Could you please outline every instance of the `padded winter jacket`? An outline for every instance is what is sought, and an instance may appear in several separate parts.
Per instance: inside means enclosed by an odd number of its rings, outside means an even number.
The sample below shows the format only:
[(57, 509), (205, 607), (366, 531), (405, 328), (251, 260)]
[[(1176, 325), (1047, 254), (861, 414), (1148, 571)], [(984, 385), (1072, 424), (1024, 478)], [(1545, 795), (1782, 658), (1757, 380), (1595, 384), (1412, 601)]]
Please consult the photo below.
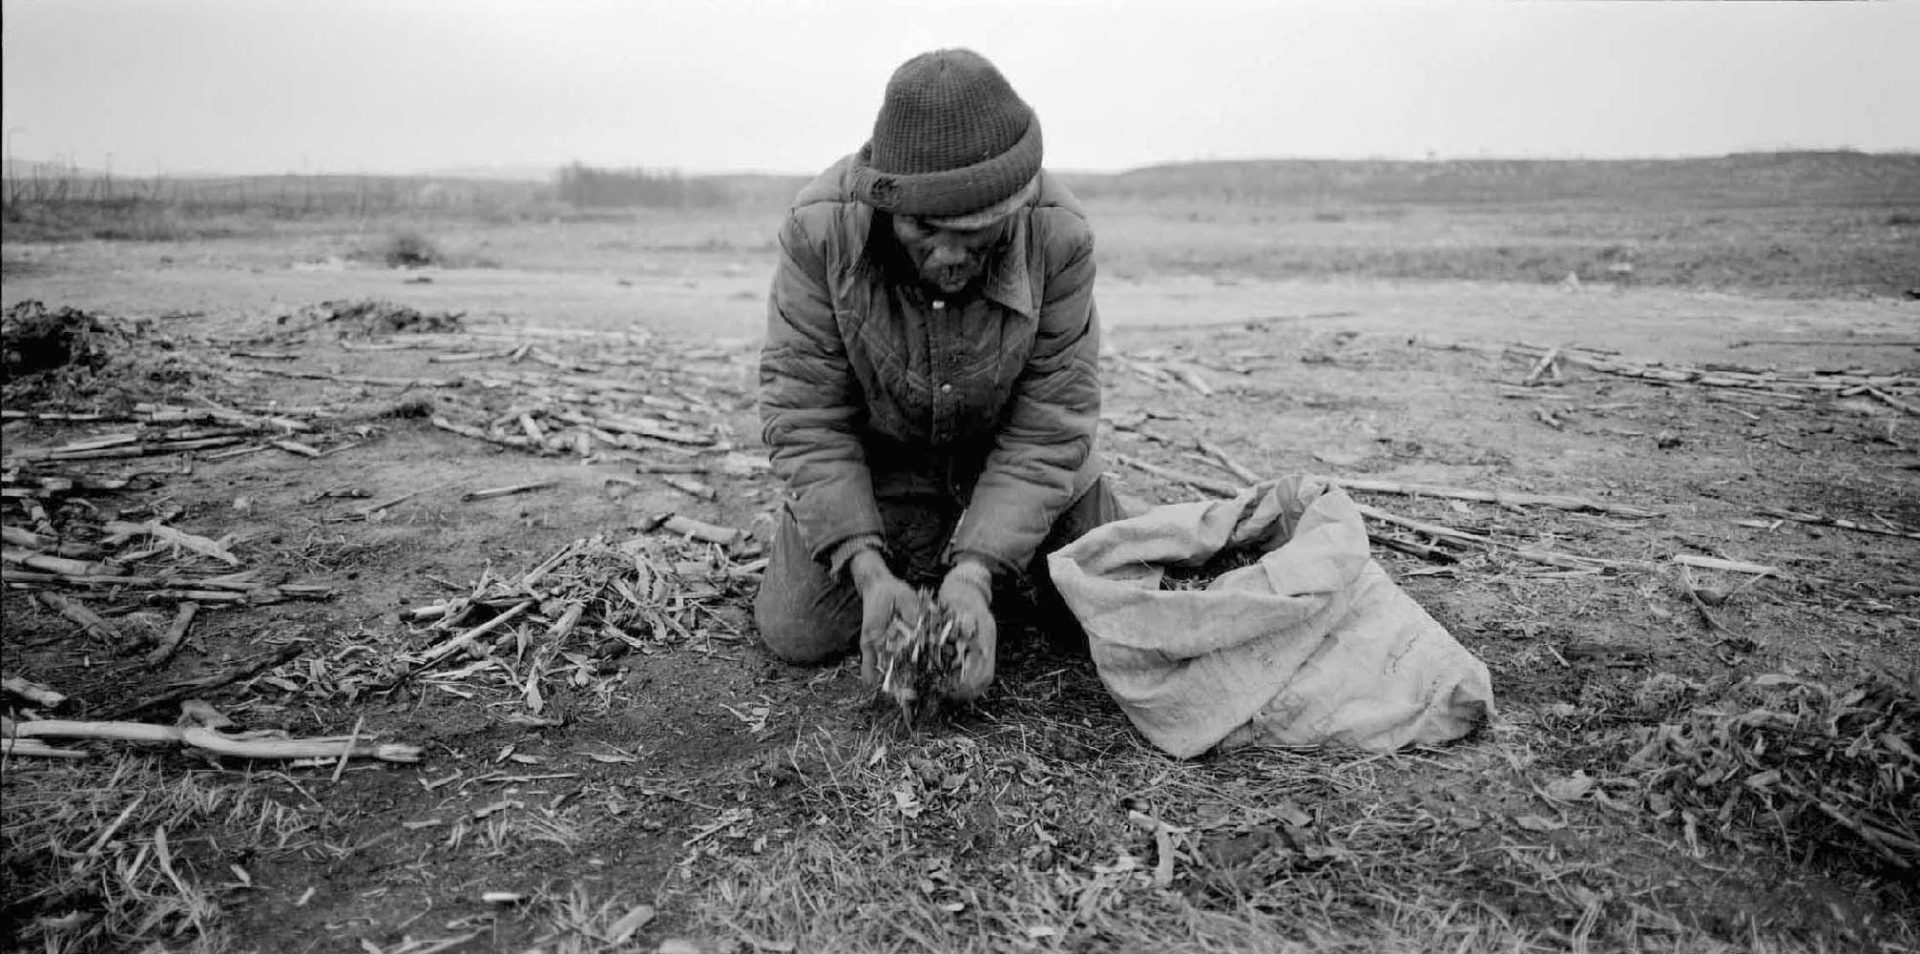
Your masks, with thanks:
[(1056, 518), (1092, 484), (1102, 467), (1092, 448), (1099, 414), (1098, 339), (1092, 235), (1077, 199), (1044, 172), (1034, 202), (1015, 212), (1008, 242), (987, 269), (976, 293), (951, 301), (888, 265), (885, 252), (893, 247), (888, 218), (849, 196), (850, 156), (820, 175), (798, 195), (779, 235), (780, 260), (772, 285), (760, 372), (760, 411), (775, 473), (787, 484), (788, 502), (812, 557), (825, 562), (850, 538), (885, 534), (874, 491), (925, 493), (930, 486), (964, 507), (942, 560), (964, 551), (982, 555), (1005, 570), (1026, 567)]

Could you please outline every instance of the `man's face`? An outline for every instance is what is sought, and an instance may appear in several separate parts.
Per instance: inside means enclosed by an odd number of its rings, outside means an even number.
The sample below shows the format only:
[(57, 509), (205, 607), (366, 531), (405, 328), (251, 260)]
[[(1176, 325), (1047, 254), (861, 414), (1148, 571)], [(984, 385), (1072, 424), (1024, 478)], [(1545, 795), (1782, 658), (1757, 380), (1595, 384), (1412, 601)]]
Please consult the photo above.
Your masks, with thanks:
[(892, 220), (894, 234), (906, 252), (920, 279), (931, 289), (943, 295), (956, 295), (969, 288), (983, 276), (991, 253), (1005, 239), (1007, 224), (1005, 219), (980, 229), (959, 230), (936, 227), (919, 218), (895, 215)]

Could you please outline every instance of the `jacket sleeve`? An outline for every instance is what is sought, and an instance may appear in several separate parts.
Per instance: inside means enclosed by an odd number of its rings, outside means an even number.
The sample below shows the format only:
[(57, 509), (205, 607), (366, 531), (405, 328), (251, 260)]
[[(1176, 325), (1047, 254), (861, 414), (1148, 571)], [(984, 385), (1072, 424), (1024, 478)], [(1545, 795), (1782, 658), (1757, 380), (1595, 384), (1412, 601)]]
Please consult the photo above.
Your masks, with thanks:
[(1048, 534), (1054, 521), (1074, 502), (1077, 475), (1090, 456), (1099, 416), (1101, 394), (1098, 371), (1099, 328), (1093, 293), (1095, 271), (1092, 236), (1077, 216), (1075, 233), (1060, 242), (1062, 265), (1049, 264), (1033, 350), (1015, 386), (1012, 398), (982, 472), (948, 549), (949, 560), (962, 551), (980, 554), (1006, 571), (1026, 566)]
[(769, 445), (774, 472), (785, 483), (790, 507), (812, 558), (823, 561), (842, 543), (854, 537), (883, 534), (883, 524), (873, 493), (865, 452), (858, 435), (865, 422), (864, 398), (851, 368), (828, 291), (823, 229), (807, 229), (807, 208), (791, 212), (779, 237), (780, 257), (769, 299), (767, 332), (760, 363), (760, 407), (764, 441)]

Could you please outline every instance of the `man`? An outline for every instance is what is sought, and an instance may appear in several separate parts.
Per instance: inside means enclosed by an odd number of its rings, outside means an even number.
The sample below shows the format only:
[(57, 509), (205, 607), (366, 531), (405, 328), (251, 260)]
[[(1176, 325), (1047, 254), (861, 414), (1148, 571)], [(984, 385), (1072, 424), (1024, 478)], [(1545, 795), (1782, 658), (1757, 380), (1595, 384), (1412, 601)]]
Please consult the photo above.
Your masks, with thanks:
[(951, 49), (915, 56), (893, 74), (867, 146), (825, 171), (799, 194), (783, 227), (760, 371), (763, 434), (788, 496), (754, 612), (762, 638), (775, 653), (797, 664), (824, 661), (859, 643), (866, 680), (876, 680), (876, 650), (895, 616), (918, 621), (918, 586), (929, 586), (961, 636), (961, 666), (950, 697), (977, 699), (994, 676), (998, 629), (993, 610), (997, 588), (1009, 604), (1023, 578), (1039, 587), (1050, 627), (1073, 625), (1047, 580), (1041, 557), (1118, 514), (1093, 447), (1100, 400), (1092, 236), (1076, 199), (1041, 169), (1041, 134), (1033, 112), (988, 60), (968, 50)]

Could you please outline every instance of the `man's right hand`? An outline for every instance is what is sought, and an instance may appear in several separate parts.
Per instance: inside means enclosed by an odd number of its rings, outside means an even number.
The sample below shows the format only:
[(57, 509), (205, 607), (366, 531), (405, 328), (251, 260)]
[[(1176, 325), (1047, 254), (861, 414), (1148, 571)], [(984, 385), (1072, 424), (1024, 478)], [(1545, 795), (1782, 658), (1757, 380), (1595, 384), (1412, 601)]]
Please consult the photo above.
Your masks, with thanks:
[(901, 618), (913, 627), (918, 625), (923, 603), (922, 598), (916, 590), (894, 575), (879, 549), (867, 549), (856, 554), (848, 565), (849, 573), (862, 600), (862, 622), (860, 638), (862, 678), (871, 686), (879, 685), (878, 653), (895, 618)]

